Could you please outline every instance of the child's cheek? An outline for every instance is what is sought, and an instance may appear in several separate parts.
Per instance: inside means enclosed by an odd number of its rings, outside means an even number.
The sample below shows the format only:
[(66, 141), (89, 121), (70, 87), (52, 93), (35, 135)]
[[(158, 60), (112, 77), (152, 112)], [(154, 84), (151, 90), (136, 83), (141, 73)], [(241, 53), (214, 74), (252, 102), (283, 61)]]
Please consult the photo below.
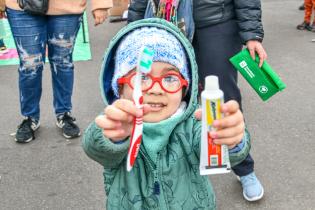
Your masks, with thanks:
[(128, 85), (125, 85), (121, 87), (120, 90), (120, 98), (125, 99), (133, 100), (133, 99), (132, 95), (133, 91)]

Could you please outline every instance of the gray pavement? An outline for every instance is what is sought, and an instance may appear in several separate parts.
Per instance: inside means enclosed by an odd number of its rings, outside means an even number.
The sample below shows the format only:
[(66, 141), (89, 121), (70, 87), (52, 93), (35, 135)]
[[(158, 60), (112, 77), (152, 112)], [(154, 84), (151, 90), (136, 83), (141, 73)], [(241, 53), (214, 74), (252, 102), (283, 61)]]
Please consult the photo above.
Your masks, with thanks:
[[(314, 137), (315, 131), (315, 110), (313, 106), (315, 102), (314, 92), (315, 80), (315, 43), (310, 41), (315, 38), (315, 33), (295, 30), (296, 25), (303, 21), (303, 12), (296, 10), (303, 0), (263, 0), (263, 19), (265, 30), (264, 46), (268, 53), (268, 61), (281, 76), (287, 85), (287, 89), (283, 92), (277, 94), (267, 102), (262, 102), (245, 81), (240, 77), (240, 85), (243, 93), (245, 116), (251, 132), (253, 143), (251, 153), (256, 162), (255, 169), (257, 175), (264, 185), (265, 195), (261, 201), (254, 203), (247, 202), (242, 198), (241, 187), (233, 174), (210, 176), (217, 195), (218, 210), (270, 209), (279, 210), (306, 210), (315, 209), (315, 155), (314, 151), (315, 145)], [(21, 119), (19, 113), (17, 78), (16, 66), (1, 67), (0, 72), (0, 188), (0, 210), (7, 210), (68, 209), (104, 209), (104, 192), (101, 166), (91, 160), (85, 155), (80, 146), (80, 139), (66, 141), (61, 135), (55, 124), (55, 119), (53, 114), (50, 75), (48, 65), (45, 71), (43, 81), (43, 94), (41, 102), (41, 127), (34, 142), (24, 145), (15, 143), (10, 135), (16, 128)], [(100, 96), (98, 78), (102, 57), (109, 40), (123, 24), (119, 23), (113, 24), (106, 23), (105, 25), (95, 28), (90, 23), (90, 34), (93, 57), (92, 61), (76, 62), (75, 88), (73, 97), (74, 113), (82, 129), (86, 127), (103, 108), (103, 104)]]

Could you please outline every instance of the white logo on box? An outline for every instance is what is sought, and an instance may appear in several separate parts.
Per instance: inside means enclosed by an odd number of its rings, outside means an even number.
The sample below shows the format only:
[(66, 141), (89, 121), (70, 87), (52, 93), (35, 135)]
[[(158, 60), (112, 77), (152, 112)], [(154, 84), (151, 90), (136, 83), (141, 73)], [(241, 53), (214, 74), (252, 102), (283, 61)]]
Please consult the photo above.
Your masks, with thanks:
[(239, 64), (241, 68), (243, 68), (247, 66), (247, 63), (244, 61), (243, 61)]
[(254, 73), (251, 71), (246, 62), (247, 61), (243, 61), (239, 63), (240, 67), (244, 69), (249, 76), (251, 78), (255, 77)]
[(259, 87), (259, 91), (264, 94), (268, 92), (268, 88), (264, 85), (263, 85)]

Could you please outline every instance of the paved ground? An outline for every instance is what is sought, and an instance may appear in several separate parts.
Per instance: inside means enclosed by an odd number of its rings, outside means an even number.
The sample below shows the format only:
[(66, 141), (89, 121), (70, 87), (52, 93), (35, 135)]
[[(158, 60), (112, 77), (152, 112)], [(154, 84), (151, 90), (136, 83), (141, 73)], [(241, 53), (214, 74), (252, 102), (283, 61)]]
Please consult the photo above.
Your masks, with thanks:
[[(276, 95), (268, 102), (263, 103), (245, 81), (241, 79), (240, 83), (244, 97), (244, 108), (246, 117), (253, 139), (252, 155), (256, 161), (256, 172), (265, 187), (265, 197), (257, 203), (250, 203), (243, 200), (240, 185), (233, 174), (209, 177), (213, 182), (217, 194), (218, 206), (220, 210), (248, 209), (259, 210), (263, 209), (304, 210), (315, 209), (314, 191), (315, 185), (315, 143), (314, 139), (315, 129), (313, 104), (315, 104), (314, 91), (315, 79), (315, 44), (310, 41), (315, 38), (315, 33), (295, 30), (296, 25), (303, 20), (303, 12), (296, 10), (303, 0), (263, 0), (263, 18), (266, 34), (264, 44), (269, 56), (268, 61), (281, 76), (288, 86), (285, 91)], [(47, 66), (44, 76), (44, 83), (41, 107), (42, 112), (41, 121), (41, 128), (37, 134), (36, 140), (26, 145), (16, 144), (9, 134), (15, 131), (16, 127), (20, 120), (19, 113), (17, 81), (17, 72), (15, 66), (6, 67), (0, 66), (0, 177), (0, 210), (75, 209), (103, 209), (105, 196), (103, 191), (102, 168), (86, 157), (80, 146), (80, 139), (68, 141), (62, 138), (55, 125), (52, 104), (50, 74)], [(94, 60), (76, 63), (75, 89), (73, 98), (74, 112), (82, 128), (86, 127), (103, 108), (98, 85), (98, 75), (101, 64), (102, 56), (109, 39), (123, 24), (106, 24), (95, 29), (90, 23), (90, 34)]]

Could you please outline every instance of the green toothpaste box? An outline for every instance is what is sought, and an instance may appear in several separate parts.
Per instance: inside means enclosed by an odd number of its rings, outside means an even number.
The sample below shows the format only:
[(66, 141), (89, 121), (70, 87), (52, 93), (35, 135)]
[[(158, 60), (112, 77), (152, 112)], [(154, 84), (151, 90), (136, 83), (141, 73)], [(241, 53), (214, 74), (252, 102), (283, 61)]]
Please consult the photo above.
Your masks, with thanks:
[(259, 58), (257, 54), (255, 61), (252, 59), (248, 50), (246, 48), (228, 60), (234, 65), (233, 66), (238, 70), (251, 86), (257, 93), (264, 102), (279, 91), (283, 90), (286, 86), (280, 78), (265, 60), (261, 68), (258, 66), (259, 62)]

